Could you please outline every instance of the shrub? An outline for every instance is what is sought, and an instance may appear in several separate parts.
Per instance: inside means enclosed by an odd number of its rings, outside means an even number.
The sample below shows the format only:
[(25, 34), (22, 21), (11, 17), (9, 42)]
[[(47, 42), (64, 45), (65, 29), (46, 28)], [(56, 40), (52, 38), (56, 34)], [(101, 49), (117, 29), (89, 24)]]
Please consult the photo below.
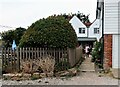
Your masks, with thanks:
[(22, 59), (21, 64), (21, 68), (24, 73), (33, 73), (37, 71), (38, 71), (39, 67), (35, 61), (36, 60), (29, 59), (31, 60), (25, 60), (23, 61)]
[(94, 50), (92, 52), (92, 62), (96, 62), (94, 63), (100, 68), (102, 68), (102, 60), (101, 59), (103, 58), (102, 53), (103, 50), (102, 45), (104, 43), (99, 42), (95, 42), (94, 46)]
[(66, 19), (62, 16), (51, 16), (45, 19), (41, 19), (32, 24), (27, 30), (26, 33), (25, 33), (20, 41), (20, 42), (19, 46), (22, 47), (42, 47), (57, 48), (64, 48), (68, 47), (71, 48), (75, 48), (77, 44), (77, 37), (75, 32), (68, 20)]
[(55, 72), (67, 70), (71, 67), (70, 66), (69, 62), (65, 61), (60, 61), (60, 62), (55, 64)]
[(35, 61), (38, 66), (41, 67), (41, 68), (44, 74), (45, 73), (47, 75), (49, 73), (53, 74), (55, 62), (55, 59), (50, 56), (45, 56), (47, 57), (43, 57), (36, 61)]

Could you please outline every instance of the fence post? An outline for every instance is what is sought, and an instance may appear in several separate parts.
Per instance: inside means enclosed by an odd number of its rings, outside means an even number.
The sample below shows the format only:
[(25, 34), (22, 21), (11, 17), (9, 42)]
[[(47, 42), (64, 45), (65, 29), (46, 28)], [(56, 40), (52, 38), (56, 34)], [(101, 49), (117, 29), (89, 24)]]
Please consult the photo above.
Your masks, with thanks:
[(22, 48), (20, 48), (20, 60), (24, 59), (22, 57)]
[(3, 52), (3, 47), (1, 51), (2, 63), (2, 72), (4, 69), (4, 65), (3, 67), (4, 63)]
[(19, 49), (18, 46), (16, 50), (17, 54), (17, 70), (19, 73), (20, 69), (20, 58), (19, 53)]
[(76, 52), (75, 51), (75, 47), (74, 49), (72, 48), (68, 48), (68, 60), (70, 64), (70, 65), (72, 68), (75, 64), (75, 59), (76, 55), (75, 57)]
[(76, 63), (77, 63), (83, 59), (81, 59), (82, 57), (82, 47), (77, 47), (76, 50)]

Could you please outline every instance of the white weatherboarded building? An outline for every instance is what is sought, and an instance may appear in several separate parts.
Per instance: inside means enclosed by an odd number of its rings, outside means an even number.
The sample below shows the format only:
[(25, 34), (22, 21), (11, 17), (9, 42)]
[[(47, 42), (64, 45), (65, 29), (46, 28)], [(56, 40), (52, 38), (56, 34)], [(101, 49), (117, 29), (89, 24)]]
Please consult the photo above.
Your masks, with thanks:
[(86, 26), (84, 23), (83, 24), (79, 18), (76, 17), (78, 16), (73, 16), (73, 18), (69, 21), (71, 24), (76, 33), (78, 38), (78, 42), (81, 44), (85, 43), (83, 44), (85, 45), (86, 44), (93, 45), (93, 42), (98, 39), (102, 37), (102, 32), (101, 23), (101, 19), (95, 19), (95, 20), (90, 26)]
[[(111, 42), (112, 46), (112, 67), (114, 76), (118, 77), (117, 75), (118, 75), (118, 69), (120, 69), (120, 0), (105, 0), (104, 3), (104, 35), (111, 35), (112, 37), (112, 44)], [(119, 79), (120, 77), (119, 75)]]

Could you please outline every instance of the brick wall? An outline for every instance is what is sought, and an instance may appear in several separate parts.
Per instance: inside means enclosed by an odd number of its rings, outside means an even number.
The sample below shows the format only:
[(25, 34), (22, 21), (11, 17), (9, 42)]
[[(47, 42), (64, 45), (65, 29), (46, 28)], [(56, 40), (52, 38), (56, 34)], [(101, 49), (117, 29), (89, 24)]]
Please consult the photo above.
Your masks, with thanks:
[(112, 35), (111, 34), (107, 35), (109, 34), (105, 34), (104, 37), (104, 68), (105, 70), (109, 70), (110, 68), (111, 66), (112, 68)]

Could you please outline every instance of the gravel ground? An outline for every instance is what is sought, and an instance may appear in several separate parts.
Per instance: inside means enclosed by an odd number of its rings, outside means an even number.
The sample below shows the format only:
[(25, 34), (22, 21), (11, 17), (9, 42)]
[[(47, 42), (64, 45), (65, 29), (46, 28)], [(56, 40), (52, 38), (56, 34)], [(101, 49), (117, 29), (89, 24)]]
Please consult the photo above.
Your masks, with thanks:
[(67, 77), (65, 78), (45, 78), (37, 80), (31, 80), (27, 81), (29, 80), (23, 81), (17, 81), (3, 80), (2, 83), (4, 85), (118, 85), (118, 80), (113, 78), (109, 76), (103, 75), (100, 77), (99, 77), (98, 73), (92, 72), (81, 72), (80, 75), (68, 78)]
[[(103, 74), (99, 74), (94, 71), (93, 70), (95, 69), (91, 68), (92, 67), (93, 67), (90, 63), (90, 59), (86, 59), (86, 61), (84, 61), (84, 62), (81, 66), (84, 66), (82, 67), (81, 67), (81, 71), (84, 70), (88, 72), (80, 72), (79, 75), (72, 77), (52, 78), (46, 78), (35, 80), (17, 81), (5, 80), (2, 81), (3, 86), (4, 85), (118, 85), (118, 79), (113, 78), (113, 77)], [(88, 68), (93, 69), (92, 71), (90, 70), (88, 70), (90, 69)], [(87, 66), (92, 66), (90, 67), (86, 67)], [(87, 64), (89, 63), (89, 65), (85, 65)]]

